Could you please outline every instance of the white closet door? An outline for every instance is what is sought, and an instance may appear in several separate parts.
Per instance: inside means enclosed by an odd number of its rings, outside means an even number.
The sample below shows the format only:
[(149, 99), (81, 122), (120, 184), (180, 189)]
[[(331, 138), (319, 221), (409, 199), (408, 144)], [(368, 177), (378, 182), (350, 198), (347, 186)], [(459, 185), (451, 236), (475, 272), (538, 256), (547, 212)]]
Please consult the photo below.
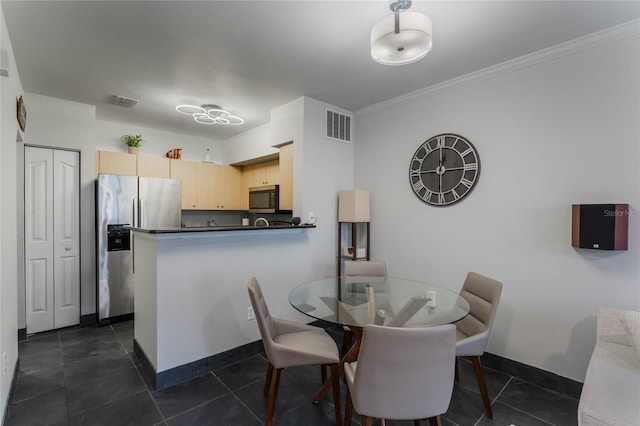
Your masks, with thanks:
[(29, 333), (50, 330), (53, 326), (54, 317), (53, 290), (54, 271), (53, 260), (53, 151), (48, 149), (25, 147), (25, 262), (26, 306), (26, 325)]
[(78, 324), (80, 313), (80, 267), (79, 244), (79, 152), (55, 150), (53, 154), (53, 167), (54, 173), (53, 180), (54, 242), (53, 246), (54, 250), (54, 329)]
[(26, 317), (27, 333), (34, 333), (79, 324), (80, 305), (79, 206), (79, 153), (43, 148), (25, 147), (25, 257)]

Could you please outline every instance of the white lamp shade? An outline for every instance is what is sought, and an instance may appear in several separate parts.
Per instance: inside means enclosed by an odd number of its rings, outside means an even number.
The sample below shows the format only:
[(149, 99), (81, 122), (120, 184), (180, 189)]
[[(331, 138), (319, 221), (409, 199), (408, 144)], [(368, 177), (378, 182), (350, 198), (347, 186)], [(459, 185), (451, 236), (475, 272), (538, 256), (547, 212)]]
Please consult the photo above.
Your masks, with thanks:
[(338, 195), (338, 222), (370, 222), (370, 209), (369, 192), (364, 190), (359, 190), (355, 189), (353, 190), (340, 191)]
[(371, 31), (371, 55), (373, 60), (385, 65), (403, 65), (418, 61), (427, 55), (432, 47), (432, 22), (427, 16), (418, 12), (402, 11), (399, 14), (399, 33), (395, 34), (395, 14), (389, 15), (378, 22)]

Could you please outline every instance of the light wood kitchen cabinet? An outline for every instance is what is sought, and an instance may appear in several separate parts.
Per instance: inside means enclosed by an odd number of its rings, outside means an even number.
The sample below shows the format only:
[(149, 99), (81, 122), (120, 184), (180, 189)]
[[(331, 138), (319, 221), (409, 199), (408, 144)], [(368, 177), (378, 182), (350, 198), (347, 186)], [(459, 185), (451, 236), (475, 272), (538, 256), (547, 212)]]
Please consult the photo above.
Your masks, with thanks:
[(171, 178), (178, 178), (182, 180), (182, 191), (183, 199), (182, 208), (186, 210), (242, 210), (241, 202), (242, 174), (240, 169), (230, 166), (180, 160), (171, 160)]
[(182, 209), (197, 209), (197, 173), (198, 169), (197, 165), (200, 163), (189, 161), (172, 159), (170, 162), (170, 166), (171, 178), (176, 179), (180, 179), (182, 182)]
[(197, 184), (196, 209), (201, 210), (213, 210), (216, 208), (217, 188), (219, 177), (218, 166), (212, 163), (197, 163)]
[(109, 174), (120, 175), (137, 176), (137, 155), (122, 152), (102, 151), (96, 151), (96, 162), (95, 166), (96, 176), (99, 174)]
[(279, 168), (279, 178), (280, 192), (279, 194), (280, 210), (293, 210), (293, 145), (291, 142), (290, 144), (284, 145), (280, 147)]
[(170, 159), (157, 156), (137, 156), (137, 175), (143, 177), (170, 178), (171, 172)]
[(213, 164), (211, 163), (198, 163), (197, 184), (197, 210), (242, 210), (241, 200), (242, 176), (241, 170), (231, 166)]
[(243, 210), (242, 198), (242, 170), (236, 167), (230, 166), (218, 166), (219, 170), (219, 176), (218, 185), (220, 198), (217, 205), (216, 209), (231, 210)]
[(252, 187), (268, 185), (274, 185), (279, 184), (279, 160), (273, 160), (267, 162), (254, 164), (244, 167), (243, 172), (243, 180), (247, 188)]

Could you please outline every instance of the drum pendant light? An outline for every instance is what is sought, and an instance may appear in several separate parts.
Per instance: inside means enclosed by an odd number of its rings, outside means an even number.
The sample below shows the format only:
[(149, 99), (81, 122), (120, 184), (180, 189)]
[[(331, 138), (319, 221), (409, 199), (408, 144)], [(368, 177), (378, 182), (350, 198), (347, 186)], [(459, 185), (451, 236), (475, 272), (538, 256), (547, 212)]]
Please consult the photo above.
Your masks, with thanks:
[(412, 5), (410, 0), (396, 0), (389, 6), (393, 13), (379, 21), (373, 28), (371, 32), (371, 58), (380, 64), (394, 66), (410, 64), (424, 58), (432, 48), (432, 23), (429, 17), (421, 13), (406, 10)]

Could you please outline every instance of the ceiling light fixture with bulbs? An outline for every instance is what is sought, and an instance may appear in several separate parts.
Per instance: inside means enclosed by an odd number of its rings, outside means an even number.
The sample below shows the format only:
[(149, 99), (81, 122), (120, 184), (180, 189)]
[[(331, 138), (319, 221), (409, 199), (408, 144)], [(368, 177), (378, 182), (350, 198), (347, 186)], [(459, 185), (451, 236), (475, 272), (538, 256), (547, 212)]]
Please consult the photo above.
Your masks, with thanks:
[(371, 56), (374, 61), (384, 65), (394, 66), (410, 64), (424, 58), (432, 48), (432, 23), (429, 17), (419, 12), (408, 11), (412, 4), (410, 0), (396, 0), (391, 3), (390, 8), (393, 13), (379, 21), (371, 30)]
[(195, 121), (201, 124), (215, 124), (240, 125), (244, 123), (243, 119), (237, 116), (232, 115), (227, 111), (222, 109), (220, 106), (211, 104), (203, 104), (202, 106), (188, 105), (179, 105), (175, 108), (178, 112), (189, 115), (192, 115)]

